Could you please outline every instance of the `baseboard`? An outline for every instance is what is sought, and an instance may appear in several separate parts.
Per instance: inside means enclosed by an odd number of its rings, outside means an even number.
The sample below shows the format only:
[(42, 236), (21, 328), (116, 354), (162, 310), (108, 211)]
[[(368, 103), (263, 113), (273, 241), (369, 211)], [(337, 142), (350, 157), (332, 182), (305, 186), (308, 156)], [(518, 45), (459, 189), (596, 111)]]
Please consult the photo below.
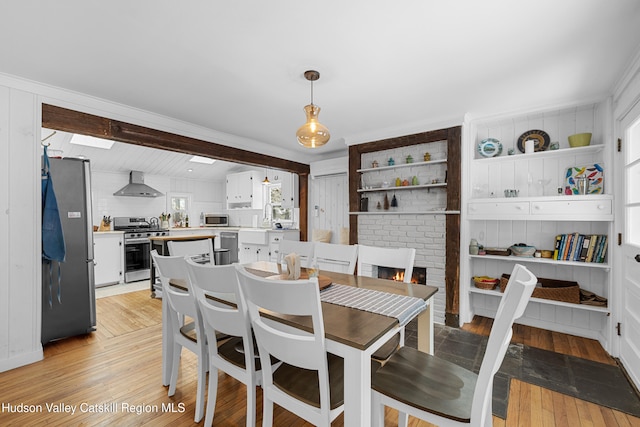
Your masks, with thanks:
[(10, 370), (33, 363), (43, 360), (43, 349), (41, 345), (39, 345), (39, 349), (35, 351), (28, 353), (21, 354), (18, 356), (3, 360), (0, 360), (0, 372), (4, 372)]

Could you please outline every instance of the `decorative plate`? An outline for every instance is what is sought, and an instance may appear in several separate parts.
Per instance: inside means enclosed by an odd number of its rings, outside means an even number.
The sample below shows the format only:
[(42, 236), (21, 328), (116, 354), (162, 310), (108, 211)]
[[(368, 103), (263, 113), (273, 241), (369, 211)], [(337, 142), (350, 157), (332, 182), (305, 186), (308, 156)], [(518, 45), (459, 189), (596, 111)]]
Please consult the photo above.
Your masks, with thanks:
[(525, 153), (525, 149), (524, 142), (527, 140), (534, 140), (534, 152), (545, 151), (549, 146), (550, 142), (550, 138), (548, 134), (544, 131), (540, 130), (529, 130), (520, 136), (517, 141), (517, 146), (519, 150), (523, 153)]
[(566, 184), (570, 189), (572, 194), (579, 194), (577, 186), (576, 178), (586, 176), (589, 180), (589, 187), (588, 194), (602, 194), (604, 186), (603, 177), (603, 167), (598, 164), (591, 164), (593, 165), (581, 166), (576, 166), (568, 168), (566, 172)]
[(497, 139), (493, 138), (488, 138), (483, 140), (478, 144), (477, 149), (478, 153), (482, 156), (487, 158), (497, 156), (501, 154), (502, 150), (502, 144)]

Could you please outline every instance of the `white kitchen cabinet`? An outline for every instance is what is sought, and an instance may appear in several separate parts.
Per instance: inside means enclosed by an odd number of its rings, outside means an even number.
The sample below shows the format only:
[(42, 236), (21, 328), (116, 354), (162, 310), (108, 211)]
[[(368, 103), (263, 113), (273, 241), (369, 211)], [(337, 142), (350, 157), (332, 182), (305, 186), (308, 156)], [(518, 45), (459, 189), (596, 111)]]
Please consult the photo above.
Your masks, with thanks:
[(243, 245), (241, 242), (239, 249), (239, 263), (243, 264), (246, 263), (261, 261), (269, 261), (269, 245), (261, 245), (245, 243)]
[(246, 171), (238, 173), (227, 175), (226, 186), (227, 209), (249, 208), (254, 209), (263, 209), (263, 200), (262, 179), (257, 171)]
[(299, 207), (298, 184), (299, 186), (299, 175), (287, 172), (283, 172), (280, 176), (281, 176), (281, 180), (282, 208), (295, 208)]
[[(613, 192), (608, 177), (614, 175), (606, 168), (612, 164), (609, 122), (610, 104), (602, 103), (469, 122), (463, 168), (468, 171), (466, 181), (467, 194), (461, 230), (461, 322), (469, 322), (475, 314), (494, 318), (502, 293), (498, 290), (484, 290), (474, 287), (472, 276), (500, 277), (511, 272), (515, 263), (524, 263), (537, 277), (579, 282), (580, 287), (607, 298), (610, 305), (615, 291), (610, 274), (613, 233)], [(599, 340), (605, 349), (610, 349), (613, 328), (610, 307), (576, 304), (533, 298), (519, 323)], [(470, 255), (467, 246), (472, 238), (486, 247), (507, 248), (517, 242), (553, 251), (556, 235), (570, 233), (609, 235), (607, 259), (604, 263), (596, 263), (510, 256)], [(594, 164), (603, 165), (604, 187), (599, 194), (565, 195), (568, 169), (575, 167), (589, 166)], [(559, 142), (560, 149), (524, 154), (520, 152), (517, 142), (520, 135), (529, 130), (542, 130), (549, 134), (550, 140)], [(487, 138), (495, 138), (503, 144), (502, 155), (484, 159), (477, 151), (478, 143)], [(570, 149), (567, 138), (570, 134), (592, 132), (592, 146)], [(508, 189), (517, 190), (519, 197), (502, 197)], [(512, 155), (506, 154), (510, 148), (516, 152)]]
[(268, 229), (240, 229), (238, 232), (239, 260), (240, 264), (244, 263), (260, 261), (267, 261), (269, 258), (269, 244)]
[(111, 285), (123, 282), (124, 276), (123, 272), (124, 260), (123, 232), (102, 232), (100, 233), (94, 233), (94, 275), (96, 287)]

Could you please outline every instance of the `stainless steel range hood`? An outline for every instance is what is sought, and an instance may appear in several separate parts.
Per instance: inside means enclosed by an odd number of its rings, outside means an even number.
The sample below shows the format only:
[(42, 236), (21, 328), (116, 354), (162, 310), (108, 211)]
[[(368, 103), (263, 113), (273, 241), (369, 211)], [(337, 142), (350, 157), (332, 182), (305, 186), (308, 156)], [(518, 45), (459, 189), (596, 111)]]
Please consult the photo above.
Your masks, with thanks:
[(158, 197), (164, 194), (149, 186), (144, 183), (144, 176), (142, 172), (138, 171), (130, 171), (129, 184), (112, 194), (115, 196), (147, 197)]

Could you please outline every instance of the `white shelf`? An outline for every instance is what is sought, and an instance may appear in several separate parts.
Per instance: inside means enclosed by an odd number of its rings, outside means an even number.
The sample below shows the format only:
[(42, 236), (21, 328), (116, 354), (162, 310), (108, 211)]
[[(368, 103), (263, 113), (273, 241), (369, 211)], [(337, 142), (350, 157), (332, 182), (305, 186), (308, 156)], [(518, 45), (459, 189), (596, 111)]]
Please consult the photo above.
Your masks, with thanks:
[(422, 189), (426, 189), (442, 187), (446, 187), (448, 183), (436, 183), (434, 184), (413, 185), (405, 186), (381, 187), (373, 188), (359, 189), (356, 191), (360, 193), (365, 192), (370, 192), (393, 191), (399, 190)]
[(460, 214), (460, 211), (455, 210), (451, 211), (440, 210), (420, 211), (406, 211), (376, 210), (377, 211), (355, 212), (349, 212), (350, 215), (451, 215)]
[(401, 168), (419, 166), (439, 164), (448, 162), (446, 158), (445, 159), (441, 159), (428, 161), (424, 162), (417, 162), (409, 163), (397, 164), (390, 166), (381, 166), (374, 168), (369, 168), (357, 169), (357, 172), (369, 172), (376, 171), (391, 170)]
[(610, 268), (609, 264), (605, 263), (584, 262), (555, 260), (546, 258), (525, 257), (511, 256), (487, 255), (469, 255), (470, 258), (475, 259), (485, 259), (503, 261), (518, 263), (529, 263), (550, 264), (555, 265), (576, 267), (595, 268), (609, 270)]
[(570, 155), (579, 155), (592, 154), (600, 152), (606, 147), (602, 144), (592, 145), (584, 147), (567, 148), (565, 149), (540, 151), (529, 154), (520, 153), (512, 155), (507, 155), (505, 154), (500, 156), (487, 158), (475, 158), (474, 161), (489, 162), (503, 162), (523, 160), (545, 159), (558, 158)]
[[(531, 298), (530, 302), (564, 307), (572, 309), (582, 310), (596, 312), (606, 315), (610, 314), (608, 307), (596, 306), (589, 305), (585, 304), (577, 304), (558, 301), (538, 298)], [(470, 292), (473, 293), (492, 296), (500, 298), (504, 295), (498, 290), (485, 290), (470, 286)]]

